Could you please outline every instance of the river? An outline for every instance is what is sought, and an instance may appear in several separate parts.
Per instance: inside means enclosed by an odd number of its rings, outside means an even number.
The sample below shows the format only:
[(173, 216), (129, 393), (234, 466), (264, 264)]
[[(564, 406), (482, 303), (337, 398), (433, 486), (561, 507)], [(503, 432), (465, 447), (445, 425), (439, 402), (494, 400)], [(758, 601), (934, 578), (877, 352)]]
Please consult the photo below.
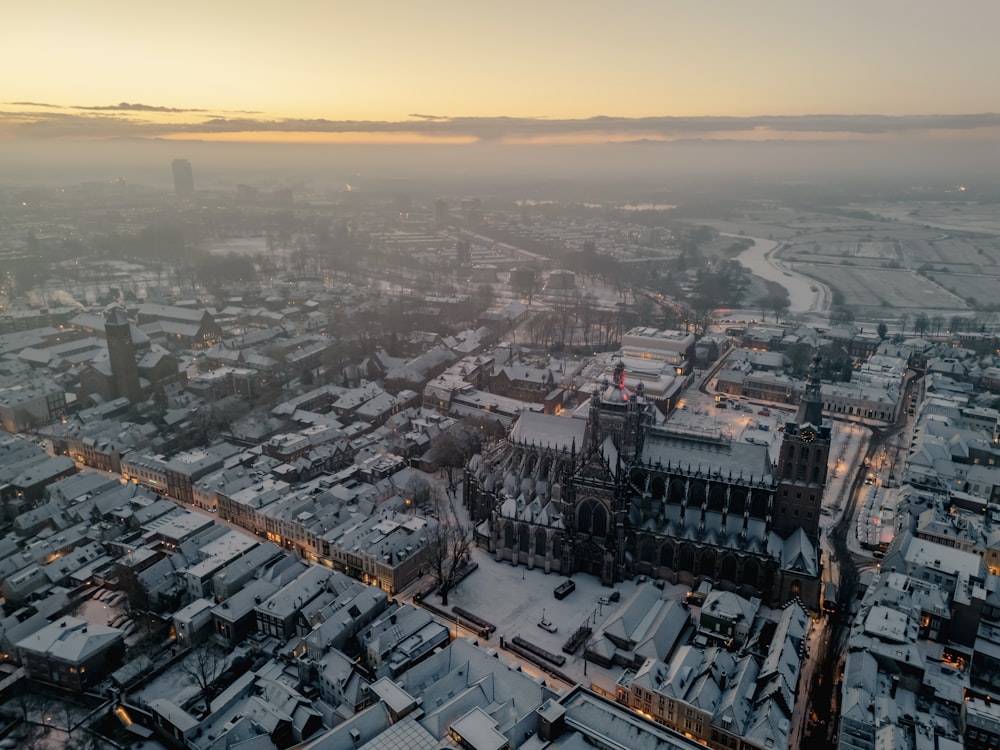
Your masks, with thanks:
[[(815, 280), (787, 268), (776, 256), (776, 252), (782, 243), (773, 240), (758, 238), (749, 238), (754, 240), (754, 245), (738, 255), (737, 260), (755, 275), (780, 284), (788, 290), (790, 301), (789, 313), (825, 313), (829, 311), (831, 295), (829, 288)], [(737, 235), (727, 235), (743, 239), (747, 238)]]

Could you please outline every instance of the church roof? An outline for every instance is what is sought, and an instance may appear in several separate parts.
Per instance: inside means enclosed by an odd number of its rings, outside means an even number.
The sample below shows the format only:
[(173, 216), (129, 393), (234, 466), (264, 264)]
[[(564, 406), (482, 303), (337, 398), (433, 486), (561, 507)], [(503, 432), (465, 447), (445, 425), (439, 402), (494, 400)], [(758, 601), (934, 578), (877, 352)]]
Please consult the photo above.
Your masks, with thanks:
[(785, 539), (781, 548), (781, 566), (783, 570), (800, 572), (806, 575), (814, 576), (818, 575), (818, 564), (816, 550), (805, 531), (801, 527), (796, 529)]
[(652, 429), (648, 434), (643, 448), (642, 459), (644, 463), (678, 467), (703, 473), (745, 478), (768, 483), (772, 481), (772, 467), (766, 446), (728, 441), (703, 440)]
[(586, 422), (582, 420), (527, 411), (523, 411), (511, 430), (510, 437), (511, 442), (547, 447), (569, 452), (575, 442), (577, 451), (583, 447), (586, 428)]

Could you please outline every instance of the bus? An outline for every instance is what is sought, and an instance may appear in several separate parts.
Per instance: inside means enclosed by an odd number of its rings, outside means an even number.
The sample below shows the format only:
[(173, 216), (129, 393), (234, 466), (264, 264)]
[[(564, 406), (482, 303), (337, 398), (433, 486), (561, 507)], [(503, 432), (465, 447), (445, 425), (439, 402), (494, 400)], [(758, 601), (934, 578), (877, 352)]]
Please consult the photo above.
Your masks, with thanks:
[(823, 595), (822, 608), (824, 612), (831, 615), (836, 613), (838, 604), (837, 599), (838, 594), (836, 585), (828, 582), (823, 584)]

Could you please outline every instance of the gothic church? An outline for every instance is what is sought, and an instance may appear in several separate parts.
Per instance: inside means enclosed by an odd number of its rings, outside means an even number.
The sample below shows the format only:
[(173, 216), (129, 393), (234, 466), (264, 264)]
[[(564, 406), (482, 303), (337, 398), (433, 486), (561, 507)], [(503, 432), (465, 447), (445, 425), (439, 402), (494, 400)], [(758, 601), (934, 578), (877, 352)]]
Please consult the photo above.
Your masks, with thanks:
[(588, 408), (570, 418), (523, 412), (507, 437), (471, 459), (465, 470), (465, 500), (474, 522), (476, 543), (488, 548), (499, 560), (564, 575), (584, 572), (599, 576), (605, 586), (640, 575), (694, 586), (704, 580), (776, 606), (796, 598), (812, 609), (818, 608), (821, 576), (819, 521), (831, 439), (831, 424), (823, 419), (816, 359), (796, 419), (785, 425), (776, 464), (772, 464), (767, 445), (734, 442), (719, 432), (683, 430), (656, 421), (654, 407), (645, 399), (641, 383), (633, 392), (625, 387), (624, 364), (618, 363), (612, 382), (605, 381), (594, 390)]

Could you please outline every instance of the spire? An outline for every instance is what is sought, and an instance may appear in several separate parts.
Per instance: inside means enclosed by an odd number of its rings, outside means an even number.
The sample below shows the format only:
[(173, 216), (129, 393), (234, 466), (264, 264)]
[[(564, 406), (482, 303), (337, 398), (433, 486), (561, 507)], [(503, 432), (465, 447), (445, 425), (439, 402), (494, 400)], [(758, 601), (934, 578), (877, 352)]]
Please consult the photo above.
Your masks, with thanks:
[(821, 355), (817, 352), (813, 357), (809, 370), (805, 388), (799, 407), (797, 415), (797, 423), (802, 424), (808, 423), (818, 426), (822, 425), (822, 403), (820, 376)]

